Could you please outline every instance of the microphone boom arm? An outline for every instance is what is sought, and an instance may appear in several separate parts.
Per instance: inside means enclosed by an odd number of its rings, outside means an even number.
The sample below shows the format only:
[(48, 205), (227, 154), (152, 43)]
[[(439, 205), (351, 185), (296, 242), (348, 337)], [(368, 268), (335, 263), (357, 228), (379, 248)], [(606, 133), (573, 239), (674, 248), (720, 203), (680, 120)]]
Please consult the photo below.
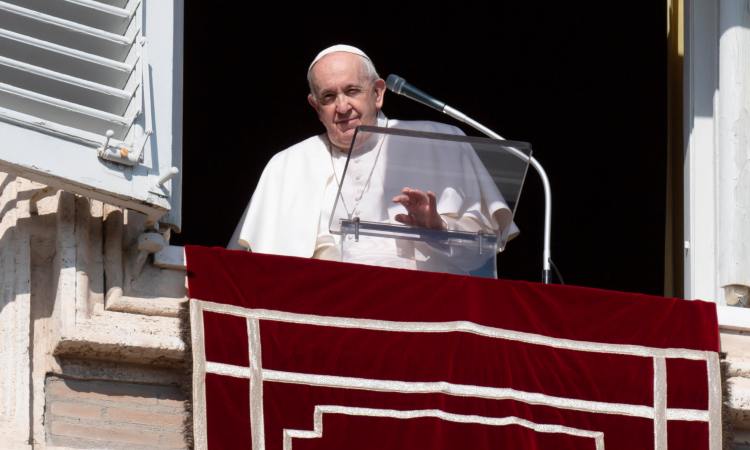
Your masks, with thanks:
[[(545, 200), (544, 235), (543, 264), (542, 280), (544, 284), (550, 284), (551, 268), (551, 216), (552, 200), (550, 184), (546, 172), (540, 163), (532, 156), (527, 155), (511, 147), (509, 149), (519, 158), (528, 161), (530, 165), (534, 168), (540, 177), (543, 185)], [(448, 105), (445, 105), (441, 112), (451, 117), (472, 127), (490, 137), (497, 140), (505, 140), (504, 138), (490, 129)]]
[[(497, 140), (505, 140), (502, 136), (450, 106), (434, 98), (413, 86), (397, 75), (391, 74), (387, 78), (386, 84), (389, 90), (397, 94), (402, 95), (439, 111), (451, 117), (472, 127), (490, 137)], [(538, 161), (531, 156), (525, 154), (515, 148), (509, 147), (514, 155), (530, 164), (540, 176), (543, 184), (545, 199), (544, 238), (543, 265), (542, 280), (544, 284), (550, 284), (551, 268), (551, 216), (552, 200), (550, 184), (546, 172)]]

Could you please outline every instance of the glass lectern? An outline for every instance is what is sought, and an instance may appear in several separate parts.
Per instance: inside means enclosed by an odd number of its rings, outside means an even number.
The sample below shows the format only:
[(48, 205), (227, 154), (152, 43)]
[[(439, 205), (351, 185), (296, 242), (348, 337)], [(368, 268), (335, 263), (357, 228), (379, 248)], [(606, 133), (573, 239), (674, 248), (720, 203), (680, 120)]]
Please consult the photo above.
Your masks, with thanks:
[[(390, 267), (491, 277), (497, 277), (496, 256), (518, 231), (513, 219), (529, 163), (531, 149), (529, 143), (400, 129), (362, 126), (357, 130), (347, 157), (334, 164), (334, 172), (339, 186), (332, 212), (329, 226), (339, 248), (341, 261)], [(429, 211), (437, 211), (440, 220), (431, 222), (429, 227), (419, 223), (424, 213), (430, 218)], [(402, 194), (405, 187), (411, 190), (407, 200), (396, 202), (393, 198)]]

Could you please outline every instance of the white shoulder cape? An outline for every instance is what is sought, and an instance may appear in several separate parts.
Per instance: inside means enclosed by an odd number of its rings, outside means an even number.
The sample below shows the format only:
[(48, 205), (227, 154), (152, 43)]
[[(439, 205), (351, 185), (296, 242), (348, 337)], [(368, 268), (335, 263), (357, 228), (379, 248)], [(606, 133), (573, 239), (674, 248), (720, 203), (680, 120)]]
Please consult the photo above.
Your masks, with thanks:
[(315, 247), (322, 200), (326, 184), (333, 175), (326, 139), (324, 135), (317, 135), (307, 139), (273, 156), (263, 171), (255, 191), (246, 209), (229, 246), (231, 248), (250, 248), (253, 252), (305, 257), (312, 257)]

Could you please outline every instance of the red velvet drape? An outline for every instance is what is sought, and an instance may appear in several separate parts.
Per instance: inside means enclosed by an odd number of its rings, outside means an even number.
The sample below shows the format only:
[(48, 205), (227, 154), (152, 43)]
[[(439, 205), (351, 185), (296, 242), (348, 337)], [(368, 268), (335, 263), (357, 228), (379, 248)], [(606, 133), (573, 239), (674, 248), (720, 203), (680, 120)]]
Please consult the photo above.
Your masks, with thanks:
[[(314, 431), (317, 406), (321, 436), (291, 439), (294, 449), (415, 449), (480, 449), (515, 448), (596, 449), (593, 434), (599, 434), (607, 449), (655, 449), (655, 355), (666, 357), (666, 429), (669, 450), (708, 449), (709, 421), (708, 361), (698, 356), (719, 351), (716, 314), (714, 304), (585, 288), (455, 276), (187, 246), (189, 295), (193, 299), (246, 308), (247, 316), (259, 320), (258, 347), (250, 346), (245, 316), (206, 311), (202, 312), (206, 361), (247, 368), (255, 351), (263, 369), (262, 402), (253, 405), (248, 379), (212, 374), (206, 374), (208, 448), (249, 448), (251, 415), (262, 415), (266, 450), (282, 449), (284, 430)], [(704, 419), (684, 418), (684, 409)]]

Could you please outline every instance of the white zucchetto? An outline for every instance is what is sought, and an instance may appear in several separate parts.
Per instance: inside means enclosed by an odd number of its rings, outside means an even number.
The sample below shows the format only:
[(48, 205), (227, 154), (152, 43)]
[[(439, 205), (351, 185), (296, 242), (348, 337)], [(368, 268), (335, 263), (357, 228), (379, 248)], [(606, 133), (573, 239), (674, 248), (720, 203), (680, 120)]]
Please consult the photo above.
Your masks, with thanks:
[(348, 45), (342, 44), (338, 44), (329, 47), (319, 52), (310, 65), (308, 69), (309, 74), (313, 66), (321, 59), (327, 55), (336, 52), (345, 52), (355, 54), (367, 59), (367, 61), (371, 59), (361, 50), (355, 47)]

